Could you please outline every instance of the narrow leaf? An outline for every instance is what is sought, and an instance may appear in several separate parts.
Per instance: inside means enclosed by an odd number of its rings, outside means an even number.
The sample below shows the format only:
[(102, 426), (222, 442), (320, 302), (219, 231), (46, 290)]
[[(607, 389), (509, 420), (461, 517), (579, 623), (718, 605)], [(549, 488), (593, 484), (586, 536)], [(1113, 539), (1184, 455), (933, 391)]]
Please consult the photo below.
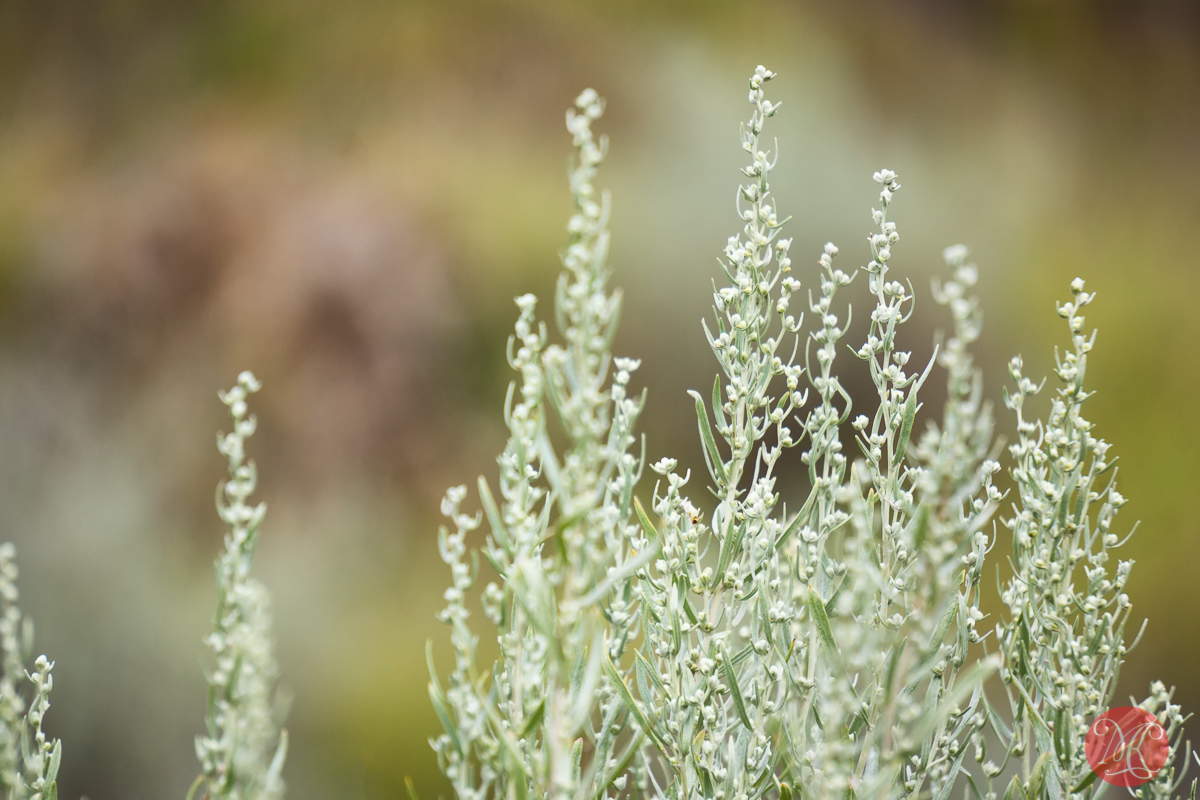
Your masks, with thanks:
[[(593, 785), (595, 780), (599, 775), (604, 765), (608, 762), (612, 746), (615, 740), (625, 727), (625, 721), (622, 715), (626, 713), (624, 704), (612, 704), (609, 711), (605, 716), (599, 729), (600, 734), (592, 750), (592, 757), (586, 780), (575, 784), (580, 787)], [(582, 798), (583, 794), (579, 792), (575, 797)]]
[(935, 798), (935, 800), (947, 800), (956, 783), (956, 778), (961, 768), (963, 760), (968, 751), (968, 747), (963, 747), (956, 758), (952, 766), (945, 782)]
[(450, 738), (456, 752), (462, 755), (462, 745), (440, 691), (436, 686), (435, 682), (431, 681), (429, 685), (429, 693), (435, 712), (444, 729)]
[(584, 674), (588, 658), (588, 653), (585, 649), (581, 649), (577, 657), (569, 677), (568, 686), (568, 696), (570, 704), (574, 706), (580, 694), (581, 687), (583, 683)]
[(640, 500), (634, 497), (634, 507), (641, 526), (651, 541), (657, 541), (659, 537), (658, 531), (648, 516)]
[(765, 595), (759, 594), (756, 606), (758, 611), (760, 628), (769, 645), (774, 646), (774, 636), (767, 606)]
[(196, 777), (185, 796), (185, 800), (192, 800), (196, 792), (205, 781), (206, 776), (202, 773)]
[(706, 463), (713, 478), (720, 486), (724, 486), (728, 480), (724, 465), (710, 426), (704, 402), (701, 396), (695, 391), (688, 392), (695, 399), (699, 430), (705, 447), (704, 451)]
[(745, 519), (735, 532), (723, 535), (721, 545), (716, 572), (713, 579), (715, 586), (720, 586), (729, 563), (741, 548), (741, 544), (747, 531), (749, 519)]
[(896, 454), (895, 463), (899, 464), (903, 462), (909, 443), (916, 412), (918, 408), (917, 397), (919, 391), (929, 374), (938, 354), (938, 350), (936, 346), (933, 355), (921, 375), (912, 386), (906, 400), (905, 407)]
[(918, 509), (915, 521), (915, 529), (913, 537), (913, 545), (915, 550), (919, 552), (923, 548), (928, 531), (929, 525), (929, 509), (927, 505), (921, 505)]
[(590, 720), (595, 692), (599, 684), (602, 671), (602, 662), (605, 655), (605, 645), (603, 633), (598, 630), (594, 634), (592, 642), (587, 651), (587, 662), (579, 684), (575, 688), (579, 691), (571, 703), (569, 721), (571, 735), (575, 735)]
[(817, 629), (818, 635), (825, 647), (836, 652), (837, 648), (832, 632), (827, 612), (819, 594), (811, 584), (808, 584), (808, 604), (810, 615)]
[(480, 476), (478, 480), (478, 486), (481, 502), (496, 540), (506, 551), (511, 552), (510, 540), (500, 512), (488, 483), (484, 477)]
[(749, 727), (739, 732), (734, 747), (734, 756), (726, 772), (725, 797), (735, 797), (734, 789), (745, 767), (747, 751), (752, 732)]
[(1072, 791), (1073, 794), (1082, 792), (1094, 783), (1098, 776), (1098, 773), (1093, 770), (1089, 769), (1086, 773), (1082, 780), (1080, 780)]
[(581, 778), (581, 766), (583, 746), (583, 738), (577, 738), (572, 748), (572, 759), (573, 781), (576, 786), (579, 786)]
[(430, 677), (430, 682), (428, 688), (429, 695), (437, 715), (452, 743), (456, 752), (463, 755), (463, 749), (447, 705), (446, 698), (438, 680), (432, 653), (432, 641), (427, 641), (426, 654)]
[(1014, 776), (1011, 781), (1004, 795), (1003, 800), (1026, 800), (1019, 776)]
[(917, 408), (917, 393), (915, 385), (908, 395), (905, 405), (903, 418), (898, 440), (895, 460), (898, 464), (903, 463), (908, 447)]
[(907, 647), (908, 639), (906, 636), (898, 646), (893, 647), (889, 656), (884, 685), (885, 694), (884, 697), (884, 705), (890, 703), (895, 687), (895, 680), (898, 664)]
[(641, 652), (635, 652), (635, 662), (639, 670), (644, 673), (646, 677), (653, 686), (659, 692), (666, 692), (665, 687), (655, 669), (647, 659), (643, 656)]
[(268, 783), (272, 783), (278, 781), (281, 777), (288, 750), (288, 730), (283, 728), (280, 732), (279, 738), (274, 755), (268, 769)]
[(523, 739), (528, 739), (530, 736), (543, 720), (545, 713), (546, 700), (544, 696), (526, 722), (518, 736), (518, 740)]
[(848, 581), (842, 578), (833, 589), (829, 598), (824, 604), (827, 616), (832, 616), (834, 612), (837, 600), (840, 594), (845, 587)]
[(1043, 752), (1036, 763), (1029, 780), (1029, 796), (1032, 798), (1040, 798), (1042, 794), (1042, 789), (1049, 756), (1049, 752)]
[(57, 775), (59, 771), (61, 763), (62, 745), (61, 740), (56, 740), (52, 748), (50, 758), (50, 762), (44, 776), (46, 781), (51, 784), (55, 783)]
[(719, 374), (715, 376), (712, 397), (713, 416), (720, 423), (725, 424), (725, 417), (722, 408), (721, 377)]
[(958, 607), (954, 596), (948, 599), (948, 608), (943, 614), (935, 630), (930, 639), (926, 649), (926, 653), (932, 653), (939, 649), (956, 617), (958, 612)]
[(737, 681), (736, 671), (724, 646), (722, 644), (720, 653), (721, 657), (721, 666), (737, 713), (742, 722), (748, 730), (754, 730), (752, 723), (747, 710), (743, 696)]
[(637, 703), (621, 675), (606, 653), (604, 668), (620, 698), (640, 727), (650, 738), (666, 758), (671, 761), (666, 748), (644, 711)]
[(776, 540), (774, 546), (778, 551), (800, 525), (804, 524), (809, 519), (811, 511), (818, 493), (816, 489), (813, 489), (800, 510)]

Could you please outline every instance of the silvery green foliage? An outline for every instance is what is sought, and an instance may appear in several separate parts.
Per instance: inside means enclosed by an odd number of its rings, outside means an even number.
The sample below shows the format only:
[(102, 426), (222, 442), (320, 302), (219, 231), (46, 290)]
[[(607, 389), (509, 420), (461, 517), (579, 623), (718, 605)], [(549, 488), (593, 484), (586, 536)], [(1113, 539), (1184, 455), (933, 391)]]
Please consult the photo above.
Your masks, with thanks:
[[(769, 180), (778, 156), (764, 145), (764, 130), (779, 108), (764, 92), (774, 74), (760, 66), (750, 80), (751, 115), (740, 136), (747, 158), (736, 206), (742, 228), (726, 245), (705, 334), (719, 368), (710, 393), (692, 392), (705, 462), (700, 490), (674, 457), (657, 460), (648, 513), (634, 497), (643, 463), (629, 451), (640, 403), (627, 397), (632, 361), (609, 358), (619, 299), (606, 289), (607, 196), (598, 201), (591, 181), (605, 150), (590, 131), (602, 105), (590, 89), (567, 116), (578, 154), (570, 175), (576, 203), (554, 309), (564, 344), (550, 344), (531, 295), (523, 296), (508, 359), (520, 376), (504, 404), (510, 439), (500, 459), (499, 499), (479, 480), (481, 514), (464, 513), (465, 486), (448, 491), (439, 545), (454, 578), (441, 619), (450, 624), (456, 664), (444, 689), (431, 662), (431, 698), (445, 730), (432, 744), (459, 798), (789, 798), (945, 798), (964, 795), (1032, 799), (1094, 796), (1082, 747), (1089, 721), (1109, 703), (1122, 656), (1128, 563), (1107, 572), (1113, 514), (1124, 501), (1108, 478), (1104, 445), (1079, 414), (1086, 351), (1079, 311), (1091, 299), (1078, 280), (1066, 307), (1074, 347), (1057, 370), (1065, 385), (1045, 422), (1029, 422), (1022, 405), (1038, 388), (1013, 365), (1019, 441), (1014, 447), (1013, 576), (1002, 589), (1009, 616), (991, 633), (981, 631), (980, 588), (986, 558), (998, 539), (993, 516), (1005, 497), (994, 483), (1002, 451), (970, 348), (981, 332), (976, 269), (963, 245), (943, 252), (949, 276), (933, 285), (933, 297), (949, 310), (954, 329), (923, 367), (900, 342), (915, 302), (911, 285), (891, 267), (900, 234), (889, 213), (901, 184), (890, 169), (874, 173), (880, 189), (866, 266), (848, 273), (834, 266), (839, 248), (826, 244), (810, 277), (795, 272)], [(467, 607), (478, 572), (480, 551), (499, 577), (482, 590), (482, 607), (500, 644), (495, 663), (482, 663)], [(857, 416), (834, 367), (840, 350), (863, 361), (876, 392)], [(864, 342), (845, 344), (851, 314), (837, 295), (861, 273), (873, 300)], [(942, 415), (916, 429), (921, 391), (936, 362), (947, 374)], [(1146, 702), (1177, 745), (1184, 717), (1160, 683)], [(792, 449), (808, 485), (781, 486), (778, 469)], [(1141, 794), (1166, 798), (1182, 779), (1169, 767)], [(547, 431), (552, 409), (565, 435), (561, 454)], [(804, 278), (811, 325), (794, 309)], [(478, 551), (466, 542), (486, 516), (488, 530)], [(845, 437), (854, 441), (854, 461), (843, 452)]]
[[(1114, 519), (1126, 500), (1117, 490), (1115, 460), (1109, 457), (1110, 444), (1096, 436), (1081, 410), (1091, 393), (1083, 387), (1088, 355), (1095, 343), (1095, 331), (1085, 335), (1083, 309), (1095, 298), (1078, 278), (1071, 284), (1073, 298), (1058, 309), (1069, 328), (1071, 347), (1058, 355), (1055, 373), (1061, 383), (1046, 421), (1028, 419), (1024, 405), (1042, 388), (1024, 375), (1021, 358), (1014, 358), (1008, 367), (1015, 386), (1005, 399), (1017, 418), (1018, 441), (1010, 447), (1015, 463), (1011, 472), (1020, 493), (1012, 516), (1003, 522), (1011, 531), (1014, 572), (1001, 591), (1006, 613), (995, 631), (1004, 662), (1001, 672), (1013, 725), (1010, 730), (996, 717), (996, 728), (1006, 755), (1024, 758), (1024, 770), (1053, 797), (1073, 788), (1085, 796), (1097, 790), (1083, 747), (1090, 721), (1110, 707), (1120, 667), (1129, 648), (1123, 636), (1132, 603), (1125, 589), (1133, 562), (1124, 559), (1110, 565), (1111, 552), (1127, 541), (1114, 528)], [(1175, 751), (1179, 750), (1184, 716), (1160, 682), (1140, 705), (1157, 716)], [(1137, 792), (1143, 797), (1170, 797), (1185, 778), (1169, 766)], [(987, 763), (984, 770), (989, 777), (1002, 771), (1004, 764)]]
[[(577, 150), (569, 174), (575, 205), (556, 294), (555, 318), (562, 342), (552, 344), (545, 324), (537, 322), (533, 295), (517, 298), (520, 315), (509, 343), (509, 361), (521, 380), (510, 387), (504, 410), (510, 436), (499, 462), (499, 496), (482, 477), (477, 485), (489, 528), (481, 551), (501, 580), (483, 587), (482, 606), (501, 648), (495, 664), (480, 664), (465, 600), (479, 570), (476, 551), (468, 562), (466, 538), (483, 519), (460, 511), (466, 487), (449, 489), (441, 508), (453, 527), (440, 530), (440, 550), (454, 578), (441, 619), (450, 625), (456, 663), (443, 689), (431, 664), (431, 697), (446, 731), (432, 743), (458, 797), (599, 797), (622, 776), (638, 747), (616, 751), (618, 735), (627, 725), (627, 713), (604, 669), (610, 658), (619, 661), (638, 634), (637, 602), (631, 579), (656, 553), (633, 514), (633, 489), (641, 475), (642, 459), (630, 451), (641, 400), (630, 397), (628, 385), (638, 362), (609, 356), (621, 298), (607, 288), (607, 195), (598, 196), (592, 180), (606, 152), (606, 140), (595, 138), (590, 127), (603, 111), (602, 100), (591, 90), (582, 93), (566, 120)], [(556, 420), (566, 445), (556, 450), (547, 427)]]
[[(654, 709), (664, 757), (675, 766), (676, 785), (656, 787), (664, 796), (753, 797), (789, 786), (808, 796), (915, 796), (953, 781), (974, 722), (988, 661), (959, 676), (980, 612), (978, 586), (987, 538), (982, 530), (1000, 496), (990, 482), (996, 466), (983, 458), (990, 445), (990, 422), (969, 417), (979, 404), (965, 347), (973, 334), (972, 301), (958, 296), (962, 283), (953, 280), (943, 291), (956, 297), (956, 333), (945, 358), (953, 387), (941, 429), (932, 429), (913, 458), (906, 457), (921, 386), (930, 369), (909, 372), (910, 353), (897, 346), (897, 330), (912, 312), (912, 292), (888, 274), (899, 232), (887, 213), (900, 184), (890, 170), (875, 173), (881, 190), (869, 241), (872, 258), (863, 271), (875, 301), (866, 341), (854, 351), (867, 364), (879, 398), (875, 413), (854, 418), (855, 443), (864, 458), (850, 465), (838, 429), (851, 417), (851, 403), (832, 367), (846, 329), (834, 306), (836, 292), (853, 278), (832, 264), (839, 249), (829, 243), (818, 260), (819, 295), (808, 294), (819, 327), (806, 335), (790, 305), (801, 284), (791, 273), (790, 240), (778, 237), (782, 220), (768, 181), (776, 158), (760, 144), (765, 123), (779, 108), (765, 97), (764, 85), (775, 76), (761, 67), (751, 79), (752, 114), (741, 140), (751, 159), (738, 197), (743, 233), (728, 240), (723, 265), (728, 284), (713, 293), (718, 319), (707, 337), (721, 369), (709, 405), (693, 392), (716, 509), (707, 525), (679, 489), (686, 481), (667, 464), (653, 506), (663, 522), (663, 556), (645, 579), (644, 703)], [(784, 450), (801, 445), (811, 487), (797, 512), (784, 509), (773, 472)]]
[[(57, 797), (56, 779), (61, 761), (61, 741), (49, 737), (42, 731), (42, 723), (49, 708), (49, 695), (53, 687), (52, 664), (43, 654), (36, 659), (33, 673), (28, 672), (25, 666), (32, 643), (32, 622), (19, 611), (18, 602), (16, 551), (11, 543), (0, 544), (0, 658), (2, 669), (0, 673), (0, 790), (6, 800), (50, 800)], [(32, 686), (33, 694), (27, 705), (23, 692), (26, 682)]]
[(233, 430), (218, 437), (218, 449), (228, 460), (228, 479), (218, 487), (217, 504), (218, 514), (228, 527), (224, 549), (215, 564), (218, 600), (213, 632), (205, 639), (214, 660), (208, 678), (207, 734), (196, 738), (196, 751), (202, 770), (189, 796), (203, 785), (202, 797), (211, 800), (272, 800), (283, 797), (284, 787), (281, 775), (287, 747), (286, 731), (279, 730), (275, 686), (278, 671), (273, 652), (270, 600), (266, 588), (249, 575), (259, 529), (267, 508), (262, 502), (251, 506), (247, 501), (255, 488), (257, 475), (254, 462), (245, 457), (245, 442), (256, 430), (256, 418), (248, 412), (247, 397), (261, 387), (251, 372), (240, 373), (237, 384), (219, 397), (229, 407)]

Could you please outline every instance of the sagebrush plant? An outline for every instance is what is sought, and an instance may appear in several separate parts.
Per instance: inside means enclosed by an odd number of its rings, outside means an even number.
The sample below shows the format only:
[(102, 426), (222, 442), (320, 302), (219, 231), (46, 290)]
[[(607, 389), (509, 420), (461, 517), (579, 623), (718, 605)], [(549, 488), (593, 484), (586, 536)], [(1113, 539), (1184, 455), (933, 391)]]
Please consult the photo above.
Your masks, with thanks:
[[(245, 456), (245, 444), (258, 425), (245, 400), (261, 386), (252, 373), (242, 372), (233, 388), (219, 395), (229, 409), (234, 430), (217, 436), (218, 449), (228, 460), (228, 479), (218, 485), (216, 505), (220, 518), (228, 526), (224, 550), (216, 562), (217, 605), (213, 631), (205, 640), (212, 657), (206, 719), (207, 734), (196, 738), (196, 751), (202, 770), (186, 795), (189, 800), (281, 800), (285, 792), (281, 774), (287, 750), (287, 733), (278, 726), (282, 711), (275, 687), (278, 671), (273, 652), (270, 600), (266, 587), (248, 575), (266, 505), (246, 503), (257, 483), (256, 465)], [(20, 611), (14, 545), (0, 543), (0, 792), (4, 800), (56, 800), (62, 745), (42, 730), (53, 684), (53, 663), (43, 654), (34, 661), (34, 672), (25, 669), (33, 643), (33, 622)]]
[(49, 696), (53, 686), (53, 663), (44, 655), (37, 656), (32, 673), (26, 668), (33, 643), (33, 625), (30, 619), (22, 614), (18, 605), (16, 550), (11, 543), (0, 544), (0, 691), (0, 790), (6, 800), (57, 800), (56, 779), (62, 756), (62, 742), (46, 735), (41, 726), (50, 706)]
[[(762, 131), (779, 108), (764, 92), (774, 73), (760, 66), (750, 80), (751, 116), (740, 139), (748, 158), (736, 201), (742, 230), (728, 240), (704, 333), (720, 368), (710, 393), (692, 392), (705, 462), (699, 492), (674, 457), (653, 462), (654, 484), (642, 481), (646, 454), (633, 430), (644, 400), (629, 387), (638, 361), (611, 355), (621, 296), (607, 285), (608, 197), (593, 186), (607, 143), (591, 131), (604, 106), (594, 90), (584, 91), (566, 117), (576, 150), (569, 177), (575, 204), (553, 309), (559, 341), (537, 320), (535, 297), (522, 295), (508, 361), (519, 374), (503, 406), (510, 437), (499, 462), (499, 495), (479, 479), (480, 513), (464, 512), (465, 486), (447, 492), (439, 547), (453, 577), (440, 618), (450, 625), (455, 664), (443, 684), (430, 655), (431, 699), (445, 731), (431, 742), (458, 798), (747, 798), (1094, 797), (1103, 789), (1082, 752), (1088, 724), (1110, 704), (1126, 644), (1128, 561), (1110, 565), (1109, 552), (1124, 542), (1113, 523), (1121, 498), (1107, 446), (1081, 414), (1086, 359), (1096, 337), (1084, 333), (1083, 307), (1093, 299), (1078, 279), (1060, 312), (1068, 321), (1071, 345), (1058, 359), (1059, 390), (1044, 421), (1029, 417), (1025, 403), (1040, 389), (1013, 359), (1006, 405), (1016, 412), (1018, 439), (1008, 450), (1014, 491), (1009, 517), (993, 519), (1006, 498), (994, 482), (1004, 453), (970, 348), (981, 332), (976, 269), (962, 245), (944, 251), (949, 276), (932, 287), (954, 326), (927, 365), (912, 364), (900, 331), (914, 311), (913, 290), (890, 266), (900, 236), (889, 214), (900, 185), (894, 172), (880, 169), (867, 266), (847, 272), (834, 266), (839, 248), (826, 243), (813, 272), (792, 271), (792, 245), (769, 185), (776, 158)], [(984, 631), (980, 597), (985, 563), (1009, 543), (1001, 622)], [(850, 315), (837, 294), (861, 274), (874, 301), (865, 342), (845, 344)], [(834, 367), (840, 352), (864, 362), (877, 393), (857, 416)], [(485, 661), (469, 619), (481, 553), (496, 574), (479, 596), (499, 656)], [(1140, 705), (1157, 715), (1177, 751), (1184, 717), (1160, 683)], [(924, 419), (918, 395), (936, 364), (946, 370), (946, 400), (939, 419)], [(1169, 797), (1184, 778), (1170, 763), (1137, 796)], [(785, 458), (798, 458), (808, 481), (782, 488), (776, 471)], [(807, 327), (794, 305), (800, 296), (816, 322)], [(467, 542), (486, 519), (479, 545)], [(804, 498), (790, 511), (784, 495)]]
[(256, 417), (249, 413), (247, 397), (260, 389), (260, 383), (249, 371), (240, 374), (236, 385), (219, 396), (230, 412), (232, 431), (217, 436), (218, 450), (228, 459), (228, 478), (218, 486), (216, 503), (219, 516), (228, 528), (224, 549), (216, 563), (217, 604), (213, 631), (206, 639), (213, 663), (207, 674), (209, 685), (205, 735), (196, 738), (196, 751), (202, 770), (188, 795), (190, 799), (199, 789), (208, 800), (279, 800), (285, 792), (281, 774), (287, 750), (287, 734), (277, 723), (282, 711), (274, 690), (278, 672), (273, 650), (270, 597), (265, 587), (249, 574), (266, 505), (247, 503), (257, 484), (256, 463), (246, 457), (245, 444), (257, 427)]

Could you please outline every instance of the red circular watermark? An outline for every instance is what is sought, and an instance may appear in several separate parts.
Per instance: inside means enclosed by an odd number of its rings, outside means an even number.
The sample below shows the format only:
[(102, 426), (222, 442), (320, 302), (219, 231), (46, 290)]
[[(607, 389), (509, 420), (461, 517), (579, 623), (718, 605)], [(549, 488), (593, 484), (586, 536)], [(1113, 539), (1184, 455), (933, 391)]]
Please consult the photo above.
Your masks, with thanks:
[(1170, 748), (1166, 732), (1153, 714), (1136, 707), (1117, 707), (1107, 711), (1096, 719), (1089, 728), (1085, 742), (1085, 754), (1092, 769), (1105, 782), (1118, 787), (1137, 787), (1153, 779), (1167, 762)]

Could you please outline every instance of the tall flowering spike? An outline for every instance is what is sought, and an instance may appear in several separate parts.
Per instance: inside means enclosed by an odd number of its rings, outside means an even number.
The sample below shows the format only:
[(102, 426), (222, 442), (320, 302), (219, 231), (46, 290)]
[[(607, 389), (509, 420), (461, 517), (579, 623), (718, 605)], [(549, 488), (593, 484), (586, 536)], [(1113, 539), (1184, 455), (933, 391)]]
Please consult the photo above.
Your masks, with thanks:
[[(642, 458), (632, 452), (642, 399), (630, 396), (629, 385), (638, 361), (611, 356), (621, 296), (608, 288), (608, 196), (597, 192), (593, 181), (607, 145), (591, 128), (603, 112), (603, 100), (587, 89), (566, 116), (576, 153), (568, 174), (574, 203), (555, 299), (555, 318), (562, 341), (551, 342), (546, 326), (536, 320), (536, 297), (517, 297), (519, 316), (509, 346), (509, 363), (521, 378), (510, 387), (504, 410), (510, 436), (499, 463), (498, 496), (481, 477), (479, 487), (484, 515), (464, 513), (465, 486), (448, 490), (442, 509), (450, 524), (438, 535), (442, 558), (450, 566), (452, 581), (440, 619), (450, 625), (455, 663), (444, 688), (431, 661), (430, 695), (445, 732), (431, 743), (459, 798), (539, 796), (564, 800), (577, 796), (594, 797), (645, 766), (620, 757), (619, 746), (632, 756), (617, 684), (606, 669), (638, 635), (634, 578), (656, 554), (657, 546), (634, 515), (634, 489), (642, 472)], [(501, 657), (492, 665), (479, 665), (466, 599), (476, 577), (476, 552), (468, 553), (467, 538), (487, 516), (487, 532), (481, 551), (500, 579), (483, 588), (482, 609), (497, 631)], [(566, 445), (558, 451), (547, 432), (557, 423)], [(613, 775), (613, 761), (627, 765)]]
[[(714, 291), (713, 300), (717, 313), (715, 334), (704, 324), (710, 345), (722, 371), (720, 391), (712, 397), (717, 432), (725, 442), (729, 456), (714, 443), (705, 450), (714, 487), (728, 514), (721, 517), (727, 522), (735, 518), (737, 499), (749, 468), (755, 472), (754, 480), (765, 499), (774, 493), (765, 488), (783, 449), (796, 445), (786, 421), (805, 400), (796, 387), (804, 369), (792, 363), (796, 351), (792, 347), (801, 322), (789, 312), (791, 296), (800, 286), (790, 274), (790, 239), (779, 238), (780, 230), (788, 220), (779, 216), (769, 179), (778, 157), (761, 143), (766, 120), (775, 115), (781, 105), (766, 99), (765, 86), (776, 74), (760, 66), (750, 80), (750, 103), (755, 107), (749, 121), (742, 126), (742, 147), (750, 156), (750, 163), (741, 170), (747, 181), (738, 188), (737, 210), (744, 223), (742, 233), (729, 238), (721, 265), (729, 284)], [(789, 388), (776, 397), (771, 383), (776, 376), (783, 376)], [(778, 446), (756, 448), (770, 430), (776, 434)], [(703, 412), (704, 398), (693, 391), (699, 412)], [(706, 416), (702, 421), (702, 432), (708, 425)]]
[(20, 745), (26, 704), (20, 690), (25, 678), (25, 648), (22, 639), (23, 618), (18, 606), (19, 594), (17, 586), (18, 569), (15, 562), (16, 550), (10, 542), (0, 545), (0, 655), (2, 659), (2, 671), (0, 675), (0, 787), (5, 797), (13, 795), (23, 783)]
[[(1021, 358), (1013, 358), (1008, 369), (1016, 387), (1006, 394), (1006, 405), (1016, 413), (1018, 441), (1009, 447), (1014, 462), (1011, 471), (1019, 493), (1009, 518), (1002, 521), (1012, 532), (1013, 574), (1000, 589), (1006, 612), (995, 629), (1012, 727), (992, 724), (1006, 753), (1023, 760), (1023, 774), (1038, 773), (1050, 793), (1089, 792), (1096, 775), (1085, 747), (1089, 727), (1111, 704), (1121, 664), (1132, 645), (1126, 644), (1125, 629), (1131, 613), (1131, 600), (1125, 591), (1133, 561), (1120, 560), (1112, 567), (1112, 552), (1127, 541), (1133, 530), (1121, 537), (1114, 529), (1115, 516), (1126, 500), (1116, 489), (1117, 468), (1108, 456), (1110, 444), (1095, 435), (1094, 424), (1083, 417), (1083, 404), (1091, 394), (1084, 387), (1087, 360), (1097, 333), (1085, 333), (1083, 309), (1096, 298), (1077, 277), (1071, 284), (1072, 298), (1057, 309), (1068, 325), (1071, 347), (1056, 355), (1056, 375), (1060, 383), (1045, 420), (1029, 419), (1025, 404), (1043, 388), (1025, 375)], [(1141, 707), (1157, 717), (1160, 737), (1172, 747), (1163, 768), (1138, 790), (1139, 797), (1168, 798), (1184, 783), (1188, 747), (1177, 769), (1185, 717), (1163, 684), (1155, 683)], [(988, 772), (989, 783), (1000, 771)]]
[(1014, 721), (1009, 748), (1049, 755), (1045, 769), (1048, 785), (1071, 786), (1091, 771), (1082, 746), (1090, 721), (1108, 707), (1127, 648), (1123, 634), (1131, 603), (1125, 591), (1132, 561), (1119, 561), (1114, 572), (1109, 563), (1113, 550), (1124, 543), (1113, 528), (1116, 513), (1126, 500), (1116, 489), (1116, 469), (1108, 456), (1109, 444), (1095, 436), (1093, 424), (1081, 414), (1088, 394), (1083, 385), (1088, 355), (1094, 346), (1095, 332), (1085, 334), (1083, 310), (1096, 296), (1084, 290), (1084, 281), (1077, 279), (1071, 284), (1073, 298), (1058, 309), (1070, 329), (1071, 347), (1058, 357), (1055, 372), (1061, 383), (1045, 421), (1027, 419), (1025, 403), (1042, 388), (1024, 375), (1021, 358), (1014, 358), (1009, 367), (1016, 389), (1008, 394), (1007, 404), (1017, 415), (1018, 441), (1009, 448), (1015, 462), (1011, 471), (1019, 492), (1011, 517), (1003, 522), (1012, 531), (1014, 575), (1001, 590), (1007, 613), (995, 632), (1004, 661), (1002, 676), (1009, 693)]
[(235, 387), (219, 395), (230, 411), (233, 431), (218, 436), (218, 450), (228, 458), (228, 479), (218, 487), (217, 511), (227, 528), (224, 550), (216, 562), (217, 605), (213, 631), (206, 639), (214, 663), (208, 674), (207, 734), (196, 738), (196, 751), (202, 770), (192, 792), (203, 786), (209, 800), (276, 800), (285, 794), (281, 774), (287, 750), (287, 733), (279, 728), (275, 687), (278, 671), (274, 656), (270, 601), (266, 587), (249, 575), (259, 530), (266, 511), (265, 504), (248, 502), (255, 489), (257, 475), (254, 462), (246, 457), (245, 444), (256, 428), (256, 418), (248, 411), (247, 398), (261, 387), (251, 372), (242, 372)]
[(691, 473), (677, 471), (676, 459), (661, 459), (653, 467), (663, 478), (654, 491), (654, 509), (661, 521), (661, 549), (653, 574), (640, 583), (645, 637), (631, 682), (641, 698), (626, 701), (653, 746), (648, 752), (664, 779), (650, 781), (652, 794), (661, 797), (671, 785), (680, 797), (711, 796), (718, 786), (729, 798), (753, 795), (768, 783), (781, 755), (780, 742), (768, 721), (783, 709), (795, 687), (787, 666), (796, 653), (791, 627), (801, 613), (796, 578), (785, 544), (791, 533), (780, 507), (774, 471), (784, 452), (802, 442), (807, 429), (795, 418), (807, 399), (800, 387), (806, 371), (797, 361), (800, 321), (789, 306), (800, 284), (791, 274), (790, 239), (779, 238), (786, 219), (778, 212), (769, 182), (777, 157), (762, 144), (764, 127), (780, 106), (767, 98), (765, 87), (776, 75), (760, 65), (750, 79), (751, 117), (742, 127), (742, 148), (750, 155), (736, 199), (742, 232), (729, 238), (721, 264), (727, 283), (713, 290), (715, 321), (703, 327), (720, 370), (710, 396), (692, 391), (711, 490), (718, 502), (709, 522), (684, 492)]
[[(35, 660), (33, 673), (24, 667), (32, 644), (32, 622), (22, 615), (18, 607), (16, 552), (12, 543), (0, 544), (0, 657), (3, 661), (0, 676), (0, 789), (7, 800), (38, 800), (57, 796), (56, 778), (62, 758), (61, 742), (46, 735), (42, 729), (42, 723), (50, 706), (49, 697), (53, 684), (52, 670), (55, 664), (42, 655)], [(27, 703), (23, 693), (26, 685), (32, 686), (32, 696)]]
[(42, 655), (35, 660), (35, 672), (26, 674), (34, 689), (34, 695), (24, 721), (24, 733), (22, 746), (25, 777), (24, 790), (15, 796), (38, 800), (57, 797), (56, 778), (61, 762), (61, 741), (48, 737), (42, 729), (42, 723), (50, 706), (49, 696), (53, 686), (52, 670), (55, 664)]
[(928, 517), (924, 539), (925, 556), (920, 567), (923, 579), (931, 581), (938, 595), (950, 590), (956, 578), (956, 552), (961, 541), (981, 530), (991, 517), (1001, 498), (1000, 490), (990, 484), (981, 494), (980, 489), (1000, 468), (996, 460), (1000, 450), (993, 437), (994, 421), (991, 404), (983, 399), (983, 374), (973, 361), (969, 348), (979, 337), (983, 321), (978, 297), (969, 293), (979, 277), (976, 266), (968, 261), (969, 251), (964, 245), (948, 247), (942, 255), (950, 273), (949, 281), (933, 281), (933, 298), (951, 311), (954, 332), (939, 351), (938, 363), (947, 370), (947, 397), (940, 424), (930, 424), (914, 447), (914, 454), (923, 468), (917, 487), (926, 502), (938, 505), (939, 512)]

